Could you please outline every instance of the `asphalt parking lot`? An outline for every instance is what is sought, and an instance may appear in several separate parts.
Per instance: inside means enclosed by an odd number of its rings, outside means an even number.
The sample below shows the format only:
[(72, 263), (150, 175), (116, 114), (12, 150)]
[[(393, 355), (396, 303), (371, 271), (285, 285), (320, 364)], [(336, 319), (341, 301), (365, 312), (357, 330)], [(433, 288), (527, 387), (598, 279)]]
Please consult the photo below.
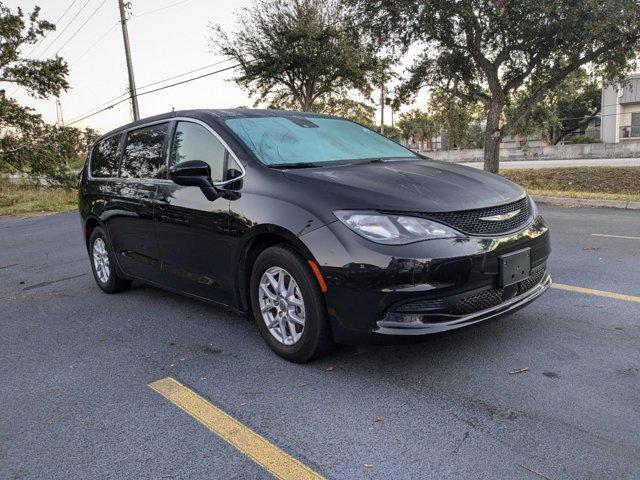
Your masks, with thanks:
[[(139, 284), (124, 294), (107, 296), (95, 286), (81, 236), (77, 213), (29, 219), (0, 219), (0, 479), (133, 478), (246, 479), (271, 477), (268, 471), (148, 385), (170, 376), (319, 475), (332, 479), (501, 478), (640, 478), (640, 213), (620, 210), (542, 208), (552, 228), (553, 251), (549, 269), (555, 282), (565, 289), (553, 288), (534, 304), (508, 318), (417, 345), (394, 347), (340, 348), (325, 359), (306, 365), (292, 365), (270, 352), (251, 323), (220, 308)], [(597, 290), (585, 293), (573, 290), (573, 286)]]

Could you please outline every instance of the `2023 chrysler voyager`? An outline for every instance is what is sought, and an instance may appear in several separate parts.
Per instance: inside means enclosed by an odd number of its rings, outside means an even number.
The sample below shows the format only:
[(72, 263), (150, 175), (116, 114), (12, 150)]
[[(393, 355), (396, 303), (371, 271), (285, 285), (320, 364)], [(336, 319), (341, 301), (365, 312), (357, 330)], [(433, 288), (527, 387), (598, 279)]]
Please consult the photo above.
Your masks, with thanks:
[(515, 311), (538, 297), (552, 284), (545, 265), (550, 252), (548, 228), (533, 202), (521, 187), (498, 176), (463, 166), (429, 160), (358, 124), (333, 116), (296, 112), (243, 110), (193, 110), (168, 113), (123, 126), (101, 137), (92, 147), (78, 183), (82, 229), (96, 282), (107, 294), (123, 291), (137, 280), (223, 305), (254, 318), (265, 341), (278, 355), (301, 363), (323, 354), (334, 342), (347, 344), (397, 342), (464, 327)]

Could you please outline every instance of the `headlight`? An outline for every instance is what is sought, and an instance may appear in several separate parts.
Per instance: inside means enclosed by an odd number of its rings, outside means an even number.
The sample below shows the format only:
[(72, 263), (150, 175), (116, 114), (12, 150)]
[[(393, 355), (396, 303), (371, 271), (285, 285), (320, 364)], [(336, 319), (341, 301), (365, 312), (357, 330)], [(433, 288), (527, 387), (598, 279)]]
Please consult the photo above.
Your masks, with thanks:
[(416, 217), (380, 214), (373, 211), (334, 211), (335, 215), (340, 221), (357, 234), (367, 239), (380, 244), (397, 245), (438, 238), (451, 238), (463, 235), (447, 226), (430, 220)]

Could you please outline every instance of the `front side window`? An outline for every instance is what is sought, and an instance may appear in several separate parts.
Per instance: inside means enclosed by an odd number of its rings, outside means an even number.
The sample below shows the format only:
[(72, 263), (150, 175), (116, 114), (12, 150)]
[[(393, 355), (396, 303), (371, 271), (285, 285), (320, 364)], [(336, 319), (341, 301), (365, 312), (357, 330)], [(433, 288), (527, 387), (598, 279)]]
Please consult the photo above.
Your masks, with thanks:
[(210, 166), (211, 172), (211, 178), (213, 182), (219, 182), (231, 179), (239, 169), (220, 140), (214, 136), (211, 132), (202, 125), (190, 122), (178, 122), (173, 140), (169, 162), (170, 167), (179, 163), (187, 161), (198, 160), (206, 162)]
[(297, 116), (232, 118), (226, 121), (227, 126), (251, 149), (261, 162), (269, 166), (284, 166), (294, 164), (318, 164), (332, 162), (353, 162), (370, 160), (398, 158), (419, 158), (414, 153), (389, 139), (353, 122), (343, 119), (308, 116)]
[(117, 177), (118, 175), (118, 149), (121, 136), (119, 135), (114, 135), (98, 142), (94, 147), (92, 151), (91, 162), (91, 175), (98, 178)]
[(162, 178), (164, 171), (164, 164), (163, 147), (168, 128), (168, 124), (159, 124), (134, 130), (128, 133), (122, 160), (121, 176), (124, 178)]

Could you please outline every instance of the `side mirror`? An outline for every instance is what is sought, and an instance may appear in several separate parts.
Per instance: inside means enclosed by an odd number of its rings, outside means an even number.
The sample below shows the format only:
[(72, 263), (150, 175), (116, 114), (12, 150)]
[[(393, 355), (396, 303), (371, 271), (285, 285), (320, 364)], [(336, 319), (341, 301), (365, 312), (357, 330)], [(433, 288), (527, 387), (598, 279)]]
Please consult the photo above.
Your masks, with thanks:
[(175, 183), (182, 186), (191, 186), (200, 187), (207, 199), (214, 200), (219, 196), (211, 179), (211, 171), (210, 167), (206, 162), (199, 160), (192, 160), (179, 163), (170, 168), (169, 173), (169, 178)]
[(179, 185), (186, 186), (209, 187), (213, 186), (210, 175), (210, 167), (206, 162), (198, 160), (193, 160), (180, 163), (170, 168), (169, 177), (173, 182)]

